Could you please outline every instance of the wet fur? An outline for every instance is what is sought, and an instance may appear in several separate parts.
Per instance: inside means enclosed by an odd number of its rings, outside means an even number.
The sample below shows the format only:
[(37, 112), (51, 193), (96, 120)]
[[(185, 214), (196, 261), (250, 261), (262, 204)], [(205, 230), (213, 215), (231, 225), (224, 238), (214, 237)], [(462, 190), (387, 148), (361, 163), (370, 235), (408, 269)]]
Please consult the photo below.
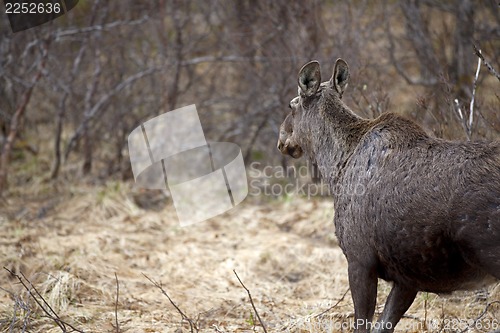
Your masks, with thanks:
[[(375, 306), (377, 277), (395, 283), (380, 320), (392, 324), (379, 332), (391, 332), (419, 291), (446, 293), (456, 290), (477, 288), (500, 279), (500, 142), (453, 142), (429, 137), (418, 124), (392, 113), (386, 113), (375, 119), (363, 119), (355, 114), (340, 100), (349, 75), (338, 71), (347, 70), (347, 64), (339, 69), (335, 68), (332, 78), (317, 87), (315, 80), (319, 80), (319, 66), (304, 66), (299, 75), (300, 99), (295, 106), (290, 127), (288, 122), (287, 151), (301, 149), (319, 168), (323, 177), (329, 184), (334, 196), (336, 236), (348, 261), (349, 279), (355, 307), (355, 318), (369, 322), (372, 318)], [(338, 189), (361, 189), (358, 195), (347, 195)], [(357, 332), (368, 332), (368, 326), (359, 326)]]

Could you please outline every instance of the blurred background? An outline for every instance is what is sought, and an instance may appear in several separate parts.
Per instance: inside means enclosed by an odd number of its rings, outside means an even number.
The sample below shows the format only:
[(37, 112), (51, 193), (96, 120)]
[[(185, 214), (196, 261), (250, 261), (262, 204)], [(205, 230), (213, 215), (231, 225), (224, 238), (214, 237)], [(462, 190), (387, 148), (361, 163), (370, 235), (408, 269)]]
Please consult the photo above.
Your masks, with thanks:
[[(308, 314), (321, 300), (339, 299), (346, 287), (345, 263), (333, 235), (331, 201), (311, 201), (283, 196), (275, 204), (266, 199), (248, 203), (241, 210), (189, 231), (179, 229), (171, 203), (165, 208), (169, 194), (135, 190), (127, 146), (127, 135), (143, 122), (168, 111), (195, 103), (208, 141), (233, 142), (240, 145), (247, 168), (255, 161), (258, 168), (307, 164), (282, 156), (276, 148), (279, 126), (288, 111), (288, 103), (297, 93), (297, 72), (303, 64), (316, 58), (321, 63), (323, 80), (330, 78), (336, 58), (346, 59), (352, 72), (344, 102), (360, 116), (373, 118), (386, 111), (402, 114), (421, 124), (428, 133), (441, 138), (464, 140), (500, 138), (500, 81), (483, 63), (476, 80), (478, 60), (472, 45), (480, 49), (485, 60), (498, 71), (500, 67), (500, 8), (497, 0), (320, 1), (258, 0), (227, 1), (163, 0), (80, 0), (73, 10), (52, 22), (13, 34), (4, 10), (0, 15), (0, 248), (4, 265), (15, 272), (26, 272), (34, 282), (41, 283), (42, 293), (81, 325), (96, 325), (90, 331), (110, 331), (114, 302), (114, 272), (119, 272), (126, 289), (119, 308), (121, 318), (149, 307), (159, 322), (170, 322), (158, 312), (158, 296), (149, 298), (141, 271), (170, 281), (180, 303), (200, 312), (213, 306), (218, 310), (206, 316), (248, 326), (248, 312), (241, 303), (239, 285), (234, 283), (231, 270), (222, 270), (240, 263), (249, 269), (247, 278), (254, 282), (254, 294), (275, 295), (275, 285), (284, 286), (279, 299), (264, 298), (260, 304), (264, 313), (279, 312), (280, 304), (300, 300), (310, 308), (290, 304), (291, 312)], [(13, 277), (2, 271), (5, 308), (0, 308), (0, 330), (20, 329), (37, 310), (29, 295), (10, 285)], [(229, 295), (207, 295), (208, 301), (189, 305), (189, 301), (221, 286), (203, 284), (213, 280), (210, 266), (192, 259), (194, 254), (204, 256), (205, 262), (224, 263), (219, 274), (230, 280)], [(242, 255), (239, 260), (212, 256), (206, 234), (214, 235), (213, 243)], [(427, 305), (432, 303), (439, 319), (442, 303), (427, 295), (415, 306), (414, 318), (427, 313)], [(50, 332), (46, 318), (37, 317), (34, 331)], [(248, 239), (241, 234), (242, 227), (252, 240), (247, 252), (238, 252)], [(446, 315), (465, 316), (460, 297), (455, 311)], [(337, 263), (339, 274), (333, 288), (330, 274)], [(188, 296), (183, 292), (197, 287), (203, 288)], [(470, 122), (470, 105), (474, 96), (473, 118)], [(474, 294), (466, 301), (472, 303), (481, 298)], [(348, 303), (339, 313), (353, 311)], [(193, 274), (200, 266), (206, 275)], [(302, 255), (290, 255), (291, 248)], [(82, 308), (93, 309), (81, 315)], [(206, 244), (198, 249), (191, 244)]]
[[(422, 124), (428, 132), (442, 138), (465, 139), (468, 134), (456, 112), (455, 98), (466, 115), (470, 103), (477, 60), (472, 45), (476, 44), (493, 67), (500, 68), (500, 12), (497, 2), (492, 0), (470, 1), (309, 1), (174, 1), (164, 0), (141, 2), (124, 0), (115, 2), (81, 0), (76, 8), (57, 20), (13, 35), (4, 14), (0, 24), (0, 143), (3, 147), (10, 133), (15, 130), (15, 140), (7, 153), (11, 159), (3, 157), (1, 189), (6, 190), (6, 176), (10, 187), (16, 187), (40, 178), (53, 180), (61, 177), (78, 181), (88, 175), (101, 179), (117, 178), (130, 180), (131, 172), (127, 152), (127, 135), (140, 123), (162, 113), (190, 104), (196, 104), (207, 138), (213, 141), (230, 141), (241, 145), (246, 163), (255, 160), (288, 163), (275, 149), (279, 125), (286, 114), (288, 102), (296, 95), (297, 70), (306, 62), (316, 58), (321, 63), (324, 80), (330, 77), (335, 59), (341, 56), (349, 63), (352, 75), (345, 101), (357, 113), (366, 117), (374, 117), (386, 110), (404, 114)], [(498, 137), (500, 124), (498, 85), (495, 78), (484, 67), (479, 76), (472, 139)]]

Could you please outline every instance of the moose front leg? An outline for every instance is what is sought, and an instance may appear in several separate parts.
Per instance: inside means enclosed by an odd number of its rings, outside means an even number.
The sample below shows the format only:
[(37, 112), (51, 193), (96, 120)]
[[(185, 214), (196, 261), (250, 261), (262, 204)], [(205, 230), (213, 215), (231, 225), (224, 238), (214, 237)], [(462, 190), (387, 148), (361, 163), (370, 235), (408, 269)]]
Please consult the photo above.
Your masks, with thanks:
[(411, 306), (416, 296), (417, 292), (414, 288), (403, 286), (395, 282), (394, 285), (388, 297), (382, 314), (376, 326), (375, 333), (392, 333), (396, 325), (409, 307)]
[(348, 268), (349, 283), (355, 310), (355, 320), (354, 325), (355, 329), (355, 333), (366, 333), (370, 331), (372, 319), (375, 311), (377, 291), (377, 277), (376, 270), (357, 263), (349, 263)]

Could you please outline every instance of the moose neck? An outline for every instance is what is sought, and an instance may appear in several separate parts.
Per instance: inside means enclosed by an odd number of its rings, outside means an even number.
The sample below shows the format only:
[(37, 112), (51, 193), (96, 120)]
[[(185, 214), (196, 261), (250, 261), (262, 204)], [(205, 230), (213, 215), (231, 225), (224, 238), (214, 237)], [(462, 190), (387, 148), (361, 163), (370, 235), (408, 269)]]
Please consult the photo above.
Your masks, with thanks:
[(312, 149), (315, 155), (311, 158), (316, 162), (323, 177), (328, 183), (333, 188), (337, 183), (340, 175), (346, 163), (359, 143), (362, 137), (367, 131), (370, 121), (362, 118), (353, 113), (340, 99), (336, 98), (326, 100), (319, 114), (321, 130), (315, 131), (312, 137)]

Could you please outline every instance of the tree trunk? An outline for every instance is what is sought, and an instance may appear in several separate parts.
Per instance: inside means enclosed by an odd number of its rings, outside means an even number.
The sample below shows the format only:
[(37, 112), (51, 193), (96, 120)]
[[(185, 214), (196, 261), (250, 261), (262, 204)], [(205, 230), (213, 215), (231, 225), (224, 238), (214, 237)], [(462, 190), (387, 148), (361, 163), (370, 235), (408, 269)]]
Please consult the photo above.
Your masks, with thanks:
[(19, 125), (25, 113), (26, 108), (31, 98), (32, 92), (36, 84), (39, 80), (42, 74), (42, 64), (38, 72), (35, 76), (30, 86), (24, 93), (22, 97), (21, 102), (11, 119), (9, 132), (4, 143), (0, 158), (0, 195), (7, 187), (8, 168), (10, 161), (10, 155), (12, 150), (13, 144), (17, 136), (19, 128)]

